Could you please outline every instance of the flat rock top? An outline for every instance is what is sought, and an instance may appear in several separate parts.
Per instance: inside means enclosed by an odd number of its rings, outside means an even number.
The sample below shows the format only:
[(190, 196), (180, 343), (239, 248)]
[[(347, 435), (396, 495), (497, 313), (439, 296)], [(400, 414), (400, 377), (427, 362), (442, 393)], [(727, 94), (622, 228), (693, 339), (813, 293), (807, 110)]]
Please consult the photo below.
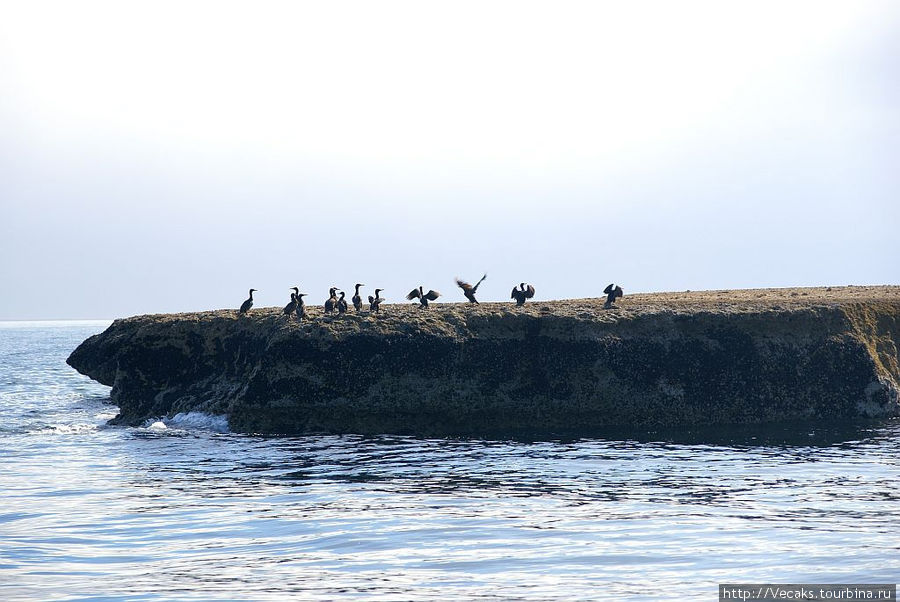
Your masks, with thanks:
[[(638, 312), (662, 309), (706, 311), (739, 311), (743, 307), (753, 310), (772, 308), (797, 308), (863, 302), (900, 302), (900, 285), (873, 285), (867, 286), (811, 287), (722, 290), (641, 293), (627, 294), (615, 304), (621, 310)], [(573, 310), (602, 308), (605, 301), (605, 295), (594, 298), (551, 300), (531, 299), (522, 307), (515, 307), (515, 302), (483, 302), (478, 306), (463, 302), (451, 301), (445, 297), (431, 303), (428, 311), (436, 312), (464, 308), (493, 311), (506, 310), (538, 312), (547, 307), (554, 314)], [(399, 311), (418, 314), (420, 310), (418, 300), (409, 302), (405, 300), (384, 303), (382, 307), (385, 314)], [(235, 313), (235, 308), (177, 314), (157, 314), (157, 316), (180, 316)], [(281, 313), (281, 307), (254, 307), (249, 313), (258, 314)], [(307, 312), (315, 315), (323, 312), (322, 303), (314, 304), (307, 302)], [(363, 314), (368, 313), (366, 302)], [(351, 307), (349, 314), (356, 313)]]
[(460, 334), (472, 328), (481, 330), (497, 318), (501, 322), (526, 317), (572, 318), (597, 324), (621, 322), (661, 314), (717, 314), (721, 315), (753, 313), (775, 314), (813, 308), (830, 308), (859, 303), (887, 305), (900, 308), (900, 286), (881, 285), (877, 286), (858, 286), (692, 291), (628, 294), (618, 301), (615, 309), (603, 309), (605, 297), (551, 301), (529, 300), (524, 307), (516, 307), (514, 302), (487, 302), (476, 305), (456, 302), (434, 303), (427, 309), (420, 309), (418, 302), (386, 303), (378, 315), (365, 310), (357, 314), (352, 308), (346, 315), (324, 314), (322, 304), (307, 306), (308, 319), (299, 325), (294, 317), (283, 316), (281, 307), (254, 307), (247, 316), (238, 316), (236, 309), (223, 309), (200, 312), (138, 316), (119, 321), (125, 323), (135, 321), (146, 327), (155, 324), (209, 322), (228, 328), (280, 331), (299, 329), (326, 337), (363, 331), (373, 334), (383, 334), (391, 332), (430, 331), (436, 334)]
[(807, 287), (699, 291), (644, 293), (631, 295), (624, 298), (629, 301), (628, 305), (639, 311), (643, 309), (660, 308), (702, 311), (739, 311), (743, 308), (758, 310), (786, 308), (796, 309), (819, 306), (832, 306), (836, 304), (857, 303), (900, 302), (900, 286), (890, 285), (873, 286)]

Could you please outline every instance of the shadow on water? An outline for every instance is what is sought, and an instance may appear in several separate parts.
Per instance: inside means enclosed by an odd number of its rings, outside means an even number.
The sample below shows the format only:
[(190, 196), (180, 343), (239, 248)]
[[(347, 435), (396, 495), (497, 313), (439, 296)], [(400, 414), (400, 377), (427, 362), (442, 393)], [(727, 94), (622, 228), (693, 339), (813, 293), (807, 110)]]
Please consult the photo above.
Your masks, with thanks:
[[(262, 437), (228, 433), (134, 429), (129, 437), (136, 446), (129, 455), (141, 476), (134, 484), (144, 492), (171, 489), (202, 492), (204, 499), (237, 497), (287, 486), (293, 493), (330, 492), (320, 503), (346, 505), (348, 496), (366, 500), (372, 495), (393, 495), (534, 498), (577, 504), (619, 501), (715, 506), (750, 504), (755, 495), (785, 496), (801, 483), (813, 484), (818, 496), (842, 496), (849, 486), (822, 477), (821, 470), (835, 472), (830, 477), (857, 479), (868, 469), (852, 462), (854, 457), (896, 456), (900, 442), (900, 419), (888, 422), (822, 423), (809, 422), (643, 431), (610, 429), (591, 437), (547, 438), (419, 438), (410, 436), (312, 435), (285, 437)], [(875, 502), (887, 494), (879, 488)]]
[[(563, 431), (545, 432), (521, 431), (487, 431), (471, 435), (454, 437), (419, 437), (412, 435), (392, 435), (388, 434), (373, 436), (347, 434), (343, 435), (373, 441), (409, 440), (430, 441), (464, 441), (538, 443), (567, 443), (592, 440), (612, 442), (665, 443), (685, 445), (704, 445), (734, 447), (829, 447), (836, 444), (857, 442), (883, 437), (896, 437), (900, 432), (900, 418), (887, 420), (791, 421), (756, 424), (706, 425), (662, 428), (609, 427), (588, 429), (575, 428)], [(288, 440), (295, 437), (283, 435), (258, 435), (266, 440)], [(333, 433), (318, 433), (310, 436), (333, 436)]]
[(841, 462), (862, 448), (886, 442), (893, 448), (900, 432), (900, 421), (885, 422), (833, 423), (800, 423), (645, 431), (606, 431), (602, 437), (545, 440), (530, 438), (504, 439), (420, 439), (413, 437), (314, 436), (263, 440), (279, 448), (286, 462), (277, 465), (265, 463), (246, 469), (298, 484), (328, 481), (352, 484), (384, 484), (387, 491), (416, 493), (497, 492), (524, 497), (564, 493), (567, 498), (616, 500), (650, 488), (657, 499), (673, 492), (676, 503), (720, 503), (753, 486), (778, 487), (792, 484), (774, 477), (757, 481), (754, 475), (739, 487), (716, 484), (724, 468), (768, 472), (773, 466), (814, 465), (824, 461)]
[(866, 420), (847, 421), (796, 421), (743, 425), (739, 424), (639, 430), (631, 429), (610, 429), (570, 438), (575, 439), (631, 440), (643, 443), (659, 442), (688, 445), (707, 445), (737, 447), (828, 447), (842, 443), (850, 443), (882, 437), (892, 437), (900, 433), (900, 418), (888, 421)]

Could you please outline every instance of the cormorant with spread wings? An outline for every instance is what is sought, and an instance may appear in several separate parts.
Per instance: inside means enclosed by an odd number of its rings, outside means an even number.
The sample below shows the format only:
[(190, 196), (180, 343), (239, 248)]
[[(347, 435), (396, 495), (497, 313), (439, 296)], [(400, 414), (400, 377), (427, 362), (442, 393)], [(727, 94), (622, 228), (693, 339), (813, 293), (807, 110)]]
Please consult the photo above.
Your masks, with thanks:
[(604, 309), (614, 308), (616, 306), (614, 304), (617, 298), (621, 298), (624, 294), (622, 288), (614, 284), (610, 284), (602, 291), (608, 296), (604, 305)]
[(478, 287), (486, 277), (486, 273), (474, 286), (458, 278), (455, 279), (456, 284), (462, 289), (465, 296), (469, 302), (477, 304), (479, 303), (475, 297), (476, 292)]
[(424, 291), (422, 285), (416, 289), (413, 289), (406, 297), (409, 301), (418, 298), (420, 303), (420, 308), (427, 308), (429, 304), (429, 301), (435, 301), (440, 295), (439, 291), (429, 290), (426, 294)]
[(530, 284), (522, 282), (519, 286), (519, 290), (515, 287), (512, 289), (511, 298), (516, 300), (516, 306), (524, 306), (526, 299), (532, 298), (535, 293), (535, 288)]

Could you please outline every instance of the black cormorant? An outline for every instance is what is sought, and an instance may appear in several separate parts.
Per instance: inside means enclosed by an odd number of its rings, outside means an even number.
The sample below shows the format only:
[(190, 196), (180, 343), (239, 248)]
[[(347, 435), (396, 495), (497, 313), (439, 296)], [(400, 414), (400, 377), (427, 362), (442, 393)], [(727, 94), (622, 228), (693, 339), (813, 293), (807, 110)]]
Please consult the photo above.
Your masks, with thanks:
[(605, 309), (613, 308), (616, 306), (614, 304), (617, 298), (621, 298), (623, 295), (623, 291), (621, 287), (614, 284), (610, 284), (602, 291), (608, 296), (604, 305)]
[(427, 308), (429, 304), (428, 302), (436, 300), (440, 295), (439, 291), (429, 290), (428, 293), (424, 293), (422, 285), (417, 289), (413, 289), (406, 297), (409, 301), (418, 298), (420, 303), (420, 308)]
[(340, 297), (336, 304), (337, 309), (340, 314), (342, 314), (346, 312), (348, 308), (348, 305), (345, 299), (345, 291), (340, 291)]
[(465, 296), (469, 301), (471, 303), (478, 304), (475, 294), (480, 283), (487, 277), (485, 273), (482, 278), (473, 286), (468, 283), (463, 281), (458, 278), (455, 279), (457, 285), (462, 289)]
[(375, 296), (369, 295), (368, 298), (370, 305), (370, 311), (376, 312), (380, 311), (380, 305), (383, 300), (380, 296), (380, 292), (385, 289), (381, 289), (375, 288)]
[(526, 287), (526, 283), (522, 282), (519, 286), (519, 290), (515, 287), (512, 289), (511, 298), (516, 300), (516, 306), (522, 306), (525, 304), (525, 300), (533, 297), (535, 293), (535, 290), (533, 286), (529, 284)]
[(356, 311), (357, 312), (361, 311), (362, 307), (362, 299), (359, 293), (359, 288), (366, 285), (358, 283), (355, 286), (355, 293), (352, 298), (352, 302)]
[(335, 309), (337, 301), (336, 292), (339, 289), (336, 287), (331, 287), (329, 290), (330, 297), (324, 302), (324, 309), (325, 313), (331, 313)]
[(252, 287), (249, 291), (249, 298), (243, 302), (239, 310), (239, 314), (244, 314), (248, 312), (252, 308), (253, 304), (253, 292), (257, 292), (257, 289), (252, 289)]
[(291, 292), (291, 300), (283, 309), (283, 314), (289, 316), (296, 311), (297, 299), (296, 293)]
[(300, 293), (298, 292), (296, 296), (297, 302), (295, 310), (298, 320), (302, 320), (306, 315), (305, 308), (305, 304), (302, 298), (308, 294), (304, 293)]

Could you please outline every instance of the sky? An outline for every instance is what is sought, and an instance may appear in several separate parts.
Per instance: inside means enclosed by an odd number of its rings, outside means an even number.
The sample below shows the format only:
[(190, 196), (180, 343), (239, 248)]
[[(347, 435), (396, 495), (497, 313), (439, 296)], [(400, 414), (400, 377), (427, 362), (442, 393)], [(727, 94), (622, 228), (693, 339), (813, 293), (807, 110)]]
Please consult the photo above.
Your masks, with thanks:
[(314, 304), (325, 301), (328, 287), (365, 283), (364, 295), (381, 286), (392, 303), (420, 284), (443, 292), (442, 301), (464, 301), (452, 278), (474, 281), (487, 272), (479, 298), (502, 301), (521, 280), (536, 286), (536, 300), (599, 296), (610, 281), (631, 292), (860, 284), (900, 284), (900, 2), (887, 1), (695, 2), (301, 2), (57, 2), (0, 0), (0, 319), (77, 319), (237, 307), (255, 287), (257, 306), (284, 305), (297, 284)]

